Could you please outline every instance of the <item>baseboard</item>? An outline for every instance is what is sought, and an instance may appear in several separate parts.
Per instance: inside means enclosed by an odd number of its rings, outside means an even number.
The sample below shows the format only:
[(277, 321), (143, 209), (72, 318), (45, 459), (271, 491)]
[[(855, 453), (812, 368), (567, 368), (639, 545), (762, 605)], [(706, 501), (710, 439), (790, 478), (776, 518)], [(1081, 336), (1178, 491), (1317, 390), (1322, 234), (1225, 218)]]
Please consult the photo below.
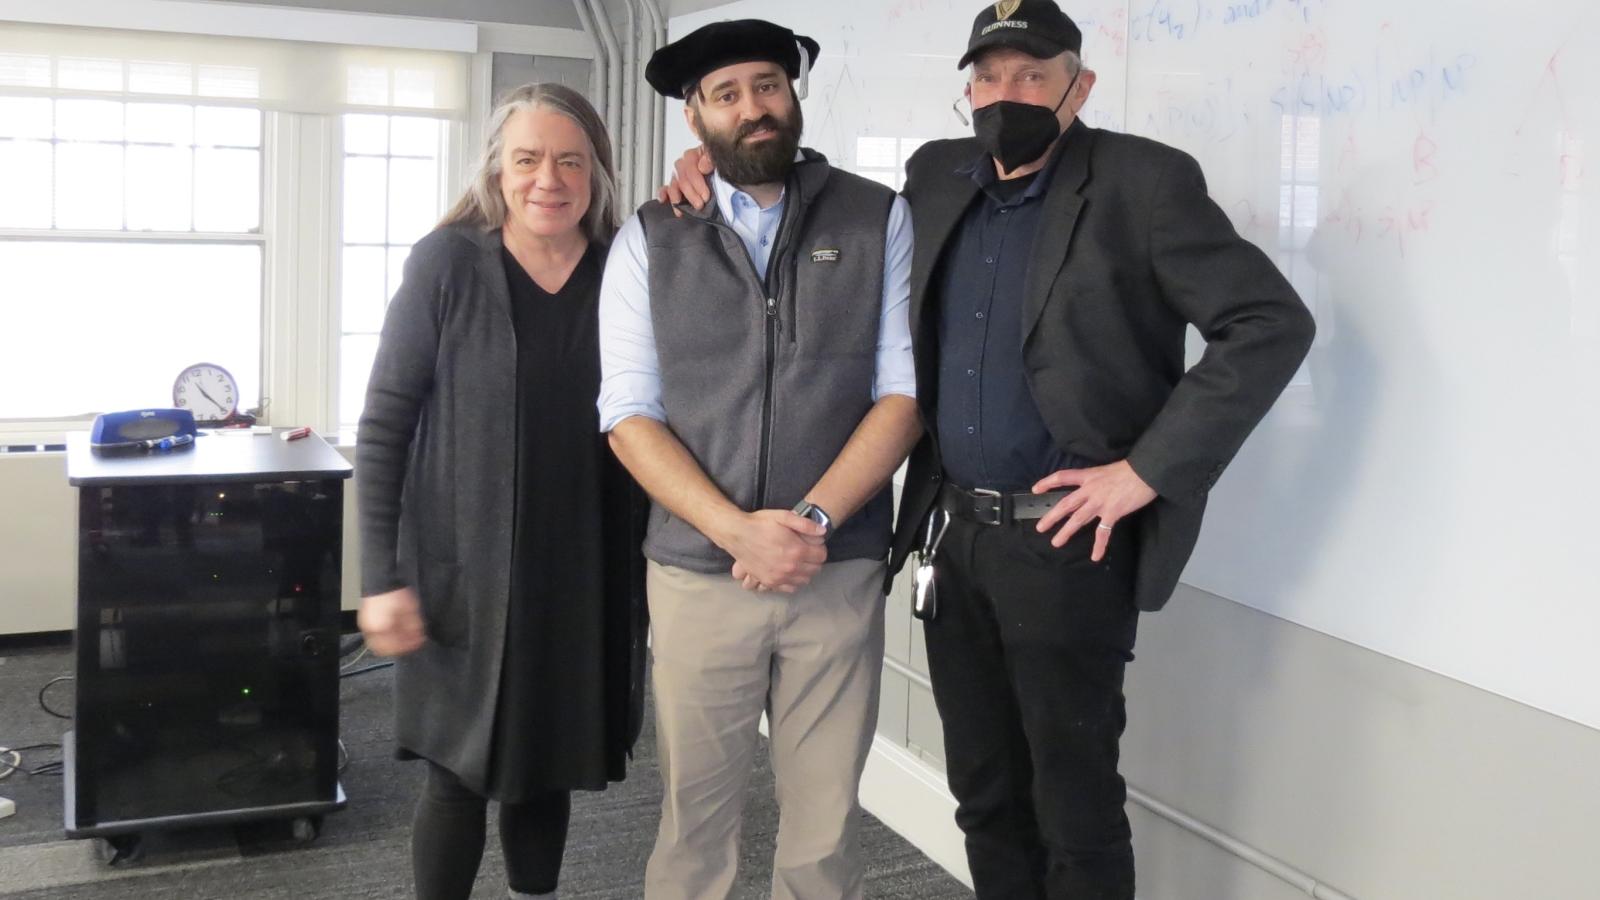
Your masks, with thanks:
[(943, 774), (900, 746), (880, 736), (875, 738), (861, 784), (860, 797), (863, 807), (968, 887), (972, 886), (962, 835), (954, 821), (955, 801), (949, 791)]

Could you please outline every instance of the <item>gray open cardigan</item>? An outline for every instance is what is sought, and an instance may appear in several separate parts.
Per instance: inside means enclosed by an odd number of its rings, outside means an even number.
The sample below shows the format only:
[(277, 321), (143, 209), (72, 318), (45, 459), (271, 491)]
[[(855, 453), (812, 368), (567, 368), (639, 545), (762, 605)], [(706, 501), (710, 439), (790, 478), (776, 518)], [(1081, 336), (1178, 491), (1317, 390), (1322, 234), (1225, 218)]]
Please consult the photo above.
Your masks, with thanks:
[[(361, 529), (361, 580), (363, 597), (411, 584), (419, 594), (430, 638), (422, 648), (399, 659), (396, 666), (396, 738), (400, 747), (444, 766), (476, 790), (486, 785), (506, 636), (515, 507), (516, 349), (500, 232), (451, 225), (434, 231), (415, 245), (405, 266), (403, 282), (388, 308), (359, 426), (356, 475)], [(626, 577), (610, 578), (606, 603), (618, 611), (606, 645), (621, 648), (630, 671), (607, 696), (607, 768), (617, 780), (642, 724), (645, 621), (642, 515), (614, 556)]]

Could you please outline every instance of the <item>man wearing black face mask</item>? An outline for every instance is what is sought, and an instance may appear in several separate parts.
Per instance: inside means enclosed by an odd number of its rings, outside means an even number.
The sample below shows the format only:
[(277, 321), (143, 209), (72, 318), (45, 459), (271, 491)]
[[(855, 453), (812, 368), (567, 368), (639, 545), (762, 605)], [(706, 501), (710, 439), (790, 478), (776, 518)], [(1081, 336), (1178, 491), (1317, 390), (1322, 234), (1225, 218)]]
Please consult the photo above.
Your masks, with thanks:
[[(933, 561), (918, 568), (930, 671), (945, 734), (947, 768), (978, 897), (1132, 900), (1135, 871), (1117, 748), (1125, 722), (1122, 684), (1140, 613), (1165, 604), (1195, 543), (1208, 489), (1299, 366), (1314, 334), (1311, 316), (1266, 256), (1236, 234), (1189, 156), (1149, 140), (1091, 128), (1075, 118), (1096, 80), (1080, 61), (1081, 31), (1051, 0), (1003, 0), (978, 14), (961, 67), (972, 66), (966, 93), (974, 108), (974, 138), (926, 143), (908, 163), (905, 191), (916, 225), (911, 314), (921, 409), (928, 433), (910, 457), (890, 570), (942, 533)], [(1184, 372), (1185, 326), (1194, 325), (1208, 343), (1203, 360)]]

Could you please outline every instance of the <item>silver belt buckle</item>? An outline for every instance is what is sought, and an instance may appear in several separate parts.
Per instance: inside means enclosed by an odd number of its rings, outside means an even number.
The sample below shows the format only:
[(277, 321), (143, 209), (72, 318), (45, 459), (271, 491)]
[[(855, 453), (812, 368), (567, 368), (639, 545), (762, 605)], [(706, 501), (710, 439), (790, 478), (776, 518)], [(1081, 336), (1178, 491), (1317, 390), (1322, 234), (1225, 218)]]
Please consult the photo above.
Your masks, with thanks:
[(914, 575), (913, 616), (925, 621), (933, 620), (937, 614), (937, 598), (934, 567), (939, 545), (950, 523), (951, 515), (936, 505), (929, 517), (928, 529), (923, 548), (915, 552), (918, 560)]
[(1010, 519), (1009, 496), (1003, 492), (978, 488), (973, 488), (970, 493), (976, 496), (993, 498), (995, 502), (993, 508), (993, 519), (991, 520), (979, 515), (975, 505), (972, 509), (974, 516), (981, 524), (996, 526), (1004, 524)]

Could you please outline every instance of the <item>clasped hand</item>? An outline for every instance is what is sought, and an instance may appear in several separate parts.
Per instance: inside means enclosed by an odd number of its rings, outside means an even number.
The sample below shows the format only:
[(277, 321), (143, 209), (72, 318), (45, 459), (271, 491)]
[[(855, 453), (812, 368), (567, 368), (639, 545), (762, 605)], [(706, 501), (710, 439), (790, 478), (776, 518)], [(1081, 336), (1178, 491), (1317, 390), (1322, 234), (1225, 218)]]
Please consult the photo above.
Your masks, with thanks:
[(736, 559), (730, 574), (748, 590), (792, 593), (806, 585), (826, 561), (825, 530), (821, 525), (788, 510), (767, 509), (741, 515), (722, 546)]

